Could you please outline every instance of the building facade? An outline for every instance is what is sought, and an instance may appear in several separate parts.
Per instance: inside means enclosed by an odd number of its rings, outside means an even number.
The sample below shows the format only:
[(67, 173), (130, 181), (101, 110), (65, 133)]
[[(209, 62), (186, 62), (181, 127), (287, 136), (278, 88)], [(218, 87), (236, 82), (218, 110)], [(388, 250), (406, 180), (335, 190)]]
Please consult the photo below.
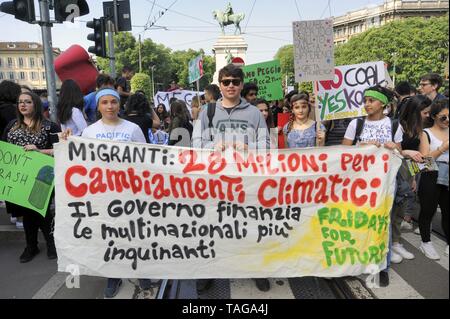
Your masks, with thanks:
[[(0, 81), (9, 80), (17, 83), (20, 85), (25, 85), (34, 90), (46, 90), (46, 75), (44, 59), (43, 47), (41, 44), (30, 42), (0, 42)], [(54, 57), (55, 58), (61, 53), (58, 49), (53, 49)], [(56, 85), (59, 89), (61, 82), (56, 75)]]
[(342, 16), (334, 18), (334, 44), (341, 44), (346, 43), (350, 38), (363, 32), (371, 28), (382, 26), (392, 21), (404, 19), (412, 17), (420, 17), (429, 18), (448, 14), (449, 10), (449, 0), (437, 0), (385, 0), (383, 5), (370, 7), (350, 12)]

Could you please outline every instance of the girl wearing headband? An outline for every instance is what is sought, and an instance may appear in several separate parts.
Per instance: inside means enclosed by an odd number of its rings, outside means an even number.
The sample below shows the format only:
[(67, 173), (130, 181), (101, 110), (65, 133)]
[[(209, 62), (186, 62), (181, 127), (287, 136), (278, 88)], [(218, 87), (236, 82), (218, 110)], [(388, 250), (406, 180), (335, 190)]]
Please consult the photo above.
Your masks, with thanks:
[(145, 137), (139, 126), (133, 123), (119, 117), (120, 105), (120, 97), (116, 90), (106, 88), (97, 92), (96, 99), (97, 109), (101, 115), (101, 119), (85, 129), (82, 134), (82, 137), (99, 139), (104, 140), (128, 142), (135, 142), (146, 143)]
[(368, 89), (364, 92), (365, 102), (364, 106), (367, 116), (364, 121), (362, 130), (359, 136), (357, 136), (357, 118), (350, 123), (344, 136), (343, 145), (354, 145), (356, 138), (359, 145), (370, 144), (378, 146), (384, 145), (384, 147), (392, 150), (396, 149), (401, 151), (401, 143), (403, 139), (403, 133), (400, 125), (397, 126), (396, 132), (392, 132), (393, 127), (391, 119), (386, 116), (383, 112), (386, 107), (393, 99), (393, 93), (387, 89), (378, 85)]

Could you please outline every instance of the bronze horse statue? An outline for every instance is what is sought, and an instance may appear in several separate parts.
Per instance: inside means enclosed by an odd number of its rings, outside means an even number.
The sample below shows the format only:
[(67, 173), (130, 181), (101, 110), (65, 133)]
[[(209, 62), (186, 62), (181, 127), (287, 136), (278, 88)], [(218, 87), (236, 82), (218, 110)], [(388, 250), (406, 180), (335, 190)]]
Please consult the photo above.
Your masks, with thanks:
[(242, 32), (240, 26), (240, 22), (244, 20), (245, 16), (245, 14), (244, 13), (234, 14), (229, 15), (219, 10), (214, 10), (213, 13), (214, 19), (218, 21), (220, 26), (222, 30), (222, 33), (225, 34), (225, 26), (227, 26), (233, 24), (235, 25), (236, 29), (234, 34), (236, 35), (239, 30), (239, 34), (243, 33)]

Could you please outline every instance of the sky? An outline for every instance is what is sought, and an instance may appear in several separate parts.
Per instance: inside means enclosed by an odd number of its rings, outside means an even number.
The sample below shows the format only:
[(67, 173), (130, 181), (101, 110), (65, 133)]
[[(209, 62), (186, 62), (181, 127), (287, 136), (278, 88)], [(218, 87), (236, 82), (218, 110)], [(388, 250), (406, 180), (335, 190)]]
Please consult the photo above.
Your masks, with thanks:
[[(348, 12), (370, 6), (382, 4), (384, 0), (241, 0), (230, 0), (235, 13), (245, 13), (246, 18), (241, 24), (244, 38), (248, 44), (247, 60), (246, 64), (250, 64), (272, 60), (280, 47), (293, 43), (292, 37), (292, 22), (302, 20), (312, 20), (342, 15)], [(207, 55), (212, 55), (212, 48), (221, 32), (217, 22), (213, 19), (212, 11), (217, 9), (224, 10), (229, 0), (131, 0), (131, 17), (133, 28), (132, 32), (137, 38), (140, 33), (142, 39), (151, 38), (154, 42), (163, 44), (173, 50), (198, 49), (203, 49)], [(53, 46), (64, 50), (74, 44), (78, 44), (86, 49), (94, 43), (87, 40), (87, 35), (94, 30), (86, 28), (86, 22), (103, 15), (102, 1), (94, 0), (88, 0), (90, 14), (81, 17), (74, 23), (55, 24), (52, 30)], [(17, 20), (11, 15), (0, 13), (0, 41), (17, 41), (42, 42), (40, 27)], [(234, 27), (230, 26), (226, 29), (229, 34), (234, 33)], [(154, 26), (145, 31), (144, 26), (153, 22)], [(36, 13), (39, 17), (38, 1), (35, 0)]]

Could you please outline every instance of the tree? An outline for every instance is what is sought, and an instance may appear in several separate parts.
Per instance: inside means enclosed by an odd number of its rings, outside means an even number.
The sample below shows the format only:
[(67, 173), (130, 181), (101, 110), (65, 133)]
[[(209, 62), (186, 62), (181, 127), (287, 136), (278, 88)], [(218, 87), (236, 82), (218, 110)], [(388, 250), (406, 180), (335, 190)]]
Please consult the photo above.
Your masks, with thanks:
[(150, 99), (151, 101), (153, 98), (152, 93), (152, 86), (150, 76), (144, 73), (136, 73), (131, 80), (131, 90), (133, 93), (139, 90), (143, 91), (145, 93), (146, 97)]
[[(190, 50), (172, 52), (172, 50), (161, 44), (157, 44), (150, 39), (146, 39), (141, 44), (142, 69), (142, 73), (152, 76), (151, 71), (152, 66), (155, 66), (154, 71), (154, 79), (156, 89), (164, 90), (168, 87), (171, 81), (176, 81), (183, 87), (187, 88), (192, 86), (188, 83), (188, 62), (199, 55), (203, 55), (204, 61), (203, 67), (205, 74), (200, 81), (200, 88), (202, 89), (211, 83), (215, 70), (215, 62), (213, 57), (205, 56), (203, 50)], [(139, 46), (136, 40), (132, 34), (127, 32), (121, 32), (114, 36), (116, 65), (117, 73), (125, 66), (131, 66), (134, 70), (138, 71), (139, 63)], [(109, 59), (98, 58), (98, 65), (102, 70), (109, 71)]]
[(395, 64), (395, 69), (396, 82), (401, 81), (408, 81), (417, 85), (422, 75), (431, 72), (435, 72), (440, 74), (444, 74), (445, 66), (449, 51), (448, 43), (449, 39), (448, 15), (441, 17), (428, 19), (418, 18), (409, 18), (404, 20), (392, 22), (379, 28), (372, 29), (352, 38), (345, 44), (337, 46), (335, 56), (337, 65), (344, 65), (361, 63), (381, 60), (388, 64), (388, 69), (392, 78)]
[(215, 63), (214, 58), (209, 56), (205, 56), (203, 49), (198, 51), (191, 49), (187, 50), (181, 51), (176, 51), (172, 53), (172, 59), (174, 70), (174, 78), (176, 78), (181, 86), (185, 88), (192, 88), (196, 90), (196, 83), (188, 83), (189, 69), (189, 61), (195, 58), (200, 55), (204, 56), (203, 57), (203, 64), (204, 76), (200, 80), (200, 90), (202, 90), (208, 85), (212, 82), (213, 77), (215, 70)]

